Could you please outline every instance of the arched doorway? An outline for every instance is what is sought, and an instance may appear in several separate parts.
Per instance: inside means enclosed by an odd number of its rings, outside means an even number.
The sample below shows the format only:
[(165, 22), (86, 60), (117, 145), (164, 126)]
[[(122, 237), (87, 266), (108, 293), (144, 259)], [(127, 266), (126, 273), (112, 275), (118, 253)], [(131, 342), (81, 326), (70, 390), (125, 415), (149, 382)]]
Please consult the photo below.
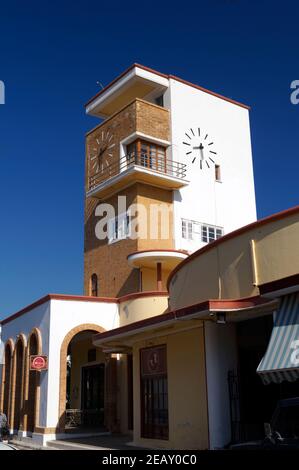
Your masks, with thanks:
[(26, 418), (26, 428), (29, 435), (33, 433), (36, 425), (36, 420), (38, 404), (38, 391), (40, 376), (40, 372), (34, 370), (30, 370), (30, 356), (33, 355), (41, 354), (42, 350), (41, 343), (41, 336), (38, 330), (34, 329), (31, 334), (28, 341), (27, 354), (27, 381), (25, 394), (26, 408), (26, 414), (24, 422)]
[(99, 348), (95, 348), (92, 342), (92, 336), (105, 330), (101, 327), (93, 324), (85, 324), (77, 327), (70, 331), (66, 336), (61, 346), (60, 365), (60, 378), (59, 423), (58, 427), (60, 432), (70, 432), (79, 429), (96, 428), (100, 429), (103, 425), (104, 421), (105, 369), (105, 356)]
[(13, 421), (13, 430), (19, 430), (21, 423), (23, 411), (23, 388), (24, 368), (25, 346), (25, 340), (21, 334), (16, 344), (14, 356), (14, 369), (15, 377), (14, 386)]
[(12, 366), (13, 350), (13, 345), (12, 341), (8, 341), (10, 342), (7, 342), (5, 347), (4, 362), (5, 360), (4, 367), (4, 381), (3, 404), (3, 411), (9, 420), (10, 412), (10, 407), (11, 385)]

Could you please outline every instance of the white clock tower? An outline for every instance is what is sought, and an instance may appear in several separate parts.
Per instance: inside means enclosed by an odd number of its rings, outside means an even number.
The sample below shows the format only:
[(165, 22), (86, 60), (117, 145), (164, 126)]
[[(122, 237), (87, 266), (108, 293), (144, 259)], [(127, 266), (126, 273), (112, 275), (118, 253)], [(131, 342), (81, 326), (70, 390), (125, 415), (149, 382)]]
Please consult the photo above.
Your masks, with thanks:
[[(94, 287), (98, 278), (101, 288), (98, 295), (117, 296), (141, 290), (149, 290), (158, 287), (165, 290), (168, 274), (182, 259), (182, 251), (189, 254), (228, 233), (256, 220), (256, 211), (248, 107), (181, 79), (170, 75), (165, 75), (138, 64), (134, 64), (87, 103), (85, 112), (105, 120), (87, 135), (86, 174), (85, 279), (85, 294), (99, 291)], [(127, 199), (127, 206), (136, 203), (145, 207), (150, 220), (150, 205), (158, 204), (170, 210), (171, 214), (168, 223), (170, 230), (167, 237), (158, 234), (154, 238), (149, 231), (136, 239), (130, 239), (130, 231), (127, 226), (126, 208), (109, 222), (110, 232), (107, 241), (101, 243), (94, 238), (96, 219), (94, 215), (99, 204), (113, 204), (117, 213), (116, 200), (120, 195)], [(149, 224), (155, 225), (159, 231), (166, 222), (166, 217), (159, 221), (148, 220)], [(111, 268), (111, 276), (102, 274), (108, 264)], [(139, 227), (144, 229), (144, 222), (139, 219)]]
[(187, 179), (190, 183), (174, 193), (175, 229), (175, 244), (177, 249), (185, 249), (192, 251), (219, 237), (256, 220), (256, 209), (248, 107), (171, 76), (169, 86), (165, 94), (165, 101), (171, 111), (171, 158), (187, 164)]

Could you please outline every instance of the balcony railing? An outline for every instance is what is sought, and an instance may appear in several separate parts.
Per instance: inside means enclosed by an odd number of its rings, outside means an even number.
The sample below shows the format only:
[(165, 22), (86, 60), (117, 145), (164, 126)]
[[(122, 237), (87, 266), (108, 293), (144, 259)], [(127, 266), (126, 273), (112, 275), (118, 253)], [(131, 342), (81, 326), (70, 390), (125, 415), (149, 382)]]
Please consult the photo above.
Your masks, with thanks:
[(184, 179), (186, 176), (186, 164), (170, 160), (163, 156), (156, 156), (158, 155), (151, 156), (147, 154), (139, 153), (135, 153), (123, 157), (118, 161), (112, 163), (93, 176), (89, 177), (89, 190), (91, 190), (103, 182), (114, 176), (118, 175), (127, 170), (133, 167), (138, 167), (158, 174), (180, 179)]

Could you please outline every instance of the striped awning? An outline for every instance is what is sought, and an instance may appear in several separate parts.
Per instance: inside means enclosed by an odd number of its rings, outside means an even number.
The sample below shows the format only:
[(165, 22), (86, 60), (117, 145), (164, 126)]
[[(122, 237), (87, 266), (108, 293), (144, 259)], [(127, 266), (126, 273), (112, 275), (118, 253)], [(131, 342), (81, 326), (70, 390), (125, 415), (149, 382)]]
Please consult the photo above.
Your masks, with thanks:
[(259, 373), (264, 384), (275, 383), (280, 383), (284, 381), (292, 382), (299, 379), (299, 292), (282, 297), (279, 309), (274, 314), (274, 324), (269, 344), (265, 355), (261, 361), (257, 369), (258, 375)]

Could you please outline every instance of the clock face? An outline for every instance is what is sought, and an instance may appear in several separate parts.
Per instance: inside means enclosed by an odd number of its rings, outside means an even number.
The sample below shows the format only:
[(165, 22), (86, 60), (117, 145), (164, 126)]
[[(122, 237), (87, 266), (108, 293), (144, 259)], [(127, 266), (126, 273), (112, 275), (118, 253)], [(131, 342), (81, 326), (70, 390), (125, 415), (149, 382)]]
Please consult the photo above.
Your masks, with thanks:
[(213, 140), (206, 131), (199, 127), (195, 128), (189, 128), (185, 133), (185, 137), (183, 143), (185, 154), (189, 161), (193, 164), (197, 164), (200, 169), (209, 168), (217, 163), (214, 161), (217, 157), (217, 152), (215, 151), (214, 142)]
[(89, 157), (90, 173), (94, 175), (98, 173), (103, 173), (106, 168), (110, 165), (114, 157), (115, 145), (113, 141), (114, 136), (109, 130), (107, 131), (101, 131), (101, 132), (90, 145), (89, 153)]

